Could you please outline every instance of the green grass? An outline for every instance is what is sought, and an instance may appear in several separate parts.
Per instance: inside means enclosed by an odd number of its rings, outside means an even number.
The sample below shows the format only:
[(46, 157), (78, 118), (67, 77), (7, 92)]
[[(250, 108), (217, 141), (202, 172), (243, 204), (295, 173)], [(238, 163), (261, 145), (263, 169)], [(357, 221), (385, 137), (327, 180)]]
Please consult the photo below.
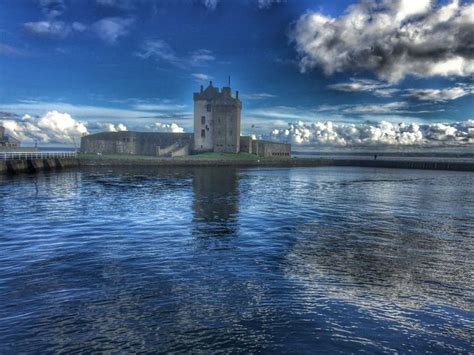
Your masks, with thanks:
[(256, 155), (245, 153), (227, 153), (209, 152), (201, 153), (193, 155), (186, 156), (180, 157), (174, 159), (189, 160), (257, 160), (260, 158)]
[[(245, 153), (228, 153), (208, 152), (192, 155), (172, 158), (178, 160), (242, 160), (246, 161), (255, 160), (288, 160), (290, 157), (279, 157), (263, 158), (253, 154)], [(165, 158), (150, 156), (139, 155), (123, 154), (97, 155), (98, 154), (79, 154), (79, 159), (84, 160), (96, 160), (100, 159), (109, 160), (148, 160), (169, 159), (171, 158)]]
[(111, 154), (107, 155), (87, 154), (79, 154), (78, 157), (83, 160), (109, 159), (124, 160), (136, 160), (140, 159), (147, 160), (152, 160), (159, 159), (159, 158), (152, 156), (139, 155), (125, 154)]

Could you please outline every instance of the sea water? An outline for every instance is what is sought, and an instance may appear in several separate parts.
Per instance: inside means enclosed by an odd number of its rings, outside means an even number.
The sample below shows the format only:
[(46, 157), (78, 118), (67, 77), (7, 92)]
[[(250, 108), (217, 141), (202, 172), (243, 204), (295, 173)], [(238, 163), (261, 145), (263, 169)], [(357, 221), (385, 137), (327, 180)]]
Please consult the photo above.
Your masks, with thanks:
[(255, 352), (328, 353), (364, 351), (371, 352), (472, 352), (474, 271), (474, 173), (369, 168), (323, 167), (319, 168), (290, 168), (100, 169), (2, 177), (0, 181), (0, 353), (95, 352), (119, 351), (126, 352)]

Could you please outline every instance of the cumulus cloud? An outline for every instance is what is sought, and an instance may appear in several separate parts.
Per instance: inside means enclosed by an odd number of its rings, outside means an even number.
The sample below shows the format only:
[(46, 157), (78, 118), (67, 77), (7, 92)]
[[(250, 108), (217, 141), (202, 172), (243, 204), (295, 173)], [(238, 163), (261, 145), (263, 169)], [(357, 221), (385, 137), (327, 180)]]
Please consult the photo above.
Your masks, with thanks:
[(416, 98), (417, 99), (423, 101), (444, 102), (457, 99), (474, 93), (474, 88), (465, 86), (464, 87), (460, 86), (461, 87), (457, 87), (438, 89), (406, 89), (407, 92), (404, 96)]
[(104, 18), (92, 24), (92, 29), (99, 38), (106, 42), (110, 44), (116, 43), (119, 38), (124, 36), (128, 34), (131, 26), (134, 21), (132, 18), (112, 17), (107, 17), (109, 18)]
[(152, 125), (146, 126), (147, 129), (150, 130), (157, 132), (165, 132), (178, 133), (182, 133), (184, 132), (184, 128), (179, 126), (178, 124), (174, 123), (166, 124), (168, 123), (161, 123), (157, 122)]
[(95, 123), (93, 124), (88, 124), (88, 127), (92, 129), (96, 129), (107, 132), (113, 132), (128, 131), (128, 127), (125, 125), (121, 123), (116, 124), (110, 123)]
[(459, 0), (453, 0), (444, 5), (436, 5), (436, 0), (367, 0), (350, 6), (344, 15), (337, 17), (326, 16), (319, 12), (311, 12), (301, 16), (291, 31), (291, 37), (300, 56), (300, 67), (303, 72), (315, 68), (321, 68), (327, 75), (348, 70), (353, 71), (372, 71), (381, 79), (396, 82), (410, 74), (421, 77), (442, 76), (468, 76), (474, 74), (474, 3), (461, 4)]
[(10, 135), (21, 141), (29, 143), (36, 141), (40, 143), (51, 143), (70, 144), (79, 139), (81, 135), (89, 133), (88, 132), (85, 122), (77, 121), (68, 114), (55, 111), (51, 111), (40, 117), (33, 117), (26, 115), (20, 120), (4, 120), (0, 121)]
[(392, 146), (409, 145), (434, 145), (455, 143), (460, 144), (474, 144), (474, 119), (463, 122), (444, 124), (439, 123), (431, 124), (400, 123), (396, 124), (384, 121), (377, 123), (360, 123), (356, 124), (325, 122), (306, 123), (301, 121), (289, 123), (287, 128), (275, 129), (268, 135), (270, 139), (283, 142), (300, 145), (358, 146), (388, 145)]

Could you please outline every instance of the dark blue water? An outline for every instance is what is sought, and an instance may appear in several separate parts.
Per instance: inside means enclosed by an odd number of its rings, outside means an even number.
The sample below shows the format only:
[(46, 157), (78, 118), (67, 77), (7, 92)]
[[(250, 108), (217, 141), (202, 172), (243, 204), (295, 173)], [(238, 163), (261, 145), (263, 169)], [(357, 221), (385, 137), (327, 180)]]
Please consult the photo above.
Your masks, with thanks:
[(0, 353), (15, 353), (142, 351), (173, 352), (285, 352), (289, 353), (394, 352), (472, 353), (474, 284), (474, 173), (329, 167), (323, 168), (259, 169), (206, 168), (181, 170), (122, 170), (76, 171), (20, 176), (0, 179)]

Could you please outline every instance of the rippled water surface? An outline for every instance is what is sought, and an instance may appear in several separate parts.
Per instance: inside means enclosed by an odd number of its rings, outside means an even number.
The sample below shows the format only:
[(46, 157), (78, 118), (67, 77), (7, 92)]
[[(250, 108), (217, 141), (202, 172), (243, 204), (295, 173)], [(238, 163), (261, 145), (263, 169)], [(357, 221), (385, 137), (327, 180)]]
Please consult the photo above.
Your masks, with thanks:
[(473, 352), (474, 173), (329, 167), (323, 168), (263, 169), (201, 168), (182, 170), (113, 170), (77, 171), (0, 178), (0, 353), (35, 352), (145, 351), (204, 352), (214, 351), (316, 353), (354, 352), (360, 349), (370, 352)]

